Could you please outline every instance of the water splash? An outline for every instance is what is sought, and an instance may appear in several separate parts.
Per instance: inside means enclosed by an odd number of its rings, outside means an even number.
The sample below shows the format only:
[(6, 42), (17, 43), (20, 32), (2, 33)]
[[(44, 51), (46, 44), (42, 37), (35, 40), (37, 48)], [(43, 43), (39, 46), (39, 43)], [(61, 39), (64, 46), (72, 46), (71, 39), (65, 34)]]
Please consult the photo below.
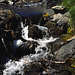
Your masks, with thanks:
[[(5, 64), (6, 68), (3, 72), (3, 75), (10, 75), (15, 74), (19, 74), (23, 75), (24, 74), (24, 70), (26, 64), (27, 65), (32, 62), (36, 60), (38, 60), (42, 58), (48, 54), (47, 50), (48, 50), (47, 46), (46, 45), (47, 43), (52, 42), (58, 39), (59, 38), (53, 38), (52, 36), (50, 37), (43, 37), (43, 39), (38, 39), (36, 40), (28, 37), (28, 26), (24, 27), (22, 22), (22, 29), (23, 27), (22, 32), (22, 38), (26, 40), (33, 41), (35, 41), (39, 44), (35, 50), (37, 52), (34, 54), (32, 54), (25, 56), (18, 61), (13, 61), (11, 60)], [(42, 30), (46, 30), (47, 32), (48, 29), (46, 27), (38, 26), (37, 27)], [(14, 42), (18, 45), (21, 45), (23, 42), (20, 40)], [(48, 34), (47, 33), (47, 35), (48, 35)], [(49, 55), (50, 55), (50, 54), (49, 53)]]
[(42, 2), (37, 2), (39, 3), (28, 3), (23, 6), (27, 7), (36, 6), (38, 6), (42, 5)]

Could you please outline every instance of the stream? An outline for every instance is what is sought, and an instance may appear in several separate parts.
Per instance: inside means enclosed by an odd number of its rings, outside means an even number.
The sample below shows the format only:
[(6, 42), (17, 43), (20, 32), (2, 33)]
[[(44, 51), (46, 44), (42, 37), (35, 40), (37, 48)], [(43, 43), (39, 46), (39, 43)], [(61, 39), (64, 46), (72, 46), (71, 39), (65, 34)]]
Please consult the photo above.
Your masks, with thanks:
[[(25, 71), (26, 67), (30, 65), (32, 63), (36, 61), (36, 62), (39, 61), (39, 60), (44, 58), (49, 55), (52, 57), (55, 56), (51, 53), (50, 52), (47, 46), (48, 43), (56, 41), (58, 38), (53, 38), (53, 37), (49, 35), (48, 30), (48, 28), (43, 26), (38, 25), (41, 23), (39, 23), (35, 24), (35, 21), (40, 22), (36, 20), (35, 19), (35, 18), (39, 20), (41, 15), (42, 15), (42, 11), (46, 8), (38, 7), (37, 8), (36, 10), (36, 5), (37, 6), (41, 6), (43, 4), (40, 2), (38, 3), (36, 3), (32, 4), (34, 3), (28, 4), (26, 4), (24, 5), (25, 9), (24, 11), (24, 8), (20, 9), (22, 8), (18, 8), (7, 5), (8, 6), (3, 6), (3, 8), (0, 4), (0, 7), (3, 9), (7, 9), (12, 10), (16, 13), (14, 14), (17, 14), (21, 16), (21, 18), (25, 19), (23, 18), (29, 18), (34, 20), (32, 20), (33, 22), (35, 27), (39, 29), (41, 31), (46, 33), (44, 35), (42, 34), (43, 37), (41, 38), (34, 39), (36, 38), (32, 39), (34, 38), (28, 36), (28, 34), (30, 34), (28, 29), (29, 27), (29, 25), (25, 25), (22, 21), (21, 24), (21, 29), (22, 27), (21, 34), (21, 38), (23, 38), (23, 40), (20, 39), (15, 39), (12, 44), (10, 50), (12, 51), (10, 51), (12, 55), (14, 55), (17, 48), (18, 48), (22, 45), (26, 43), (22, 40), (28, 41), (31, 42), (36, 42), (37, 44), (37, 46), (36, 46), (34, 51), (36, 52), (34, 53), (27, 54), (22, 57), (19, 59), (15, 61), (16, 60), (8, 59), (8, 61), (3, 65), (5, 65), (5, 69), (3, 71), (3, 75), (25, 75)], [(34, 5), (35, 7), (33, 7)], [(34, 15), (34, 19), (33, 17)], [(5, 59), (4, 61), (6, 61)], [(29, 75), (28, 73), (27, 75)], [(38, 16), (40, 17), (37, 17)]]
[[(47, 46), (46, 45), (47, 43), (52, 42), (56, 40), (57, 40), (57, 38), (53, 38), (52, 36), (49, 37), (47, 30), (48, 30), (47, 27), (39, 26), (41, 25), (36, 25), (39, 29), (44, 30), (46, 33), (45, 37), (44, 35), (42, 39), (39, 39), (35, 40), (37, 39), (33, 39), (29, 37), (28, 36), (28, 26), (23, 26), (23, 23), (21, 23), (22, 29), (22, 38), (29, 41), (34, 41), (38, 43), (39, 44), (35, 49), (35, 54), (32, 54), (24, 56), (20, 59), (18, 61), (10, 60), (5, 64), (6, 69), (4, 69), (3, 74), (4, 75), (16, 75), (14, 74), (18, 75), (19, 74), (24, 75), (24, 70), (26, 65), (29, 65), (29, 63), (36, 61), (34, 60), (38, 61), (38, 60), (43, 58), (44, 57), (49, 53), (48, 50)], [(23, 40), (18, 39), (19, 40), (14, 40), (14, 42), (11, 48), (12, 50), (16, 50), (14, 49), (18, 47), (25, 42), (21, 41)]]

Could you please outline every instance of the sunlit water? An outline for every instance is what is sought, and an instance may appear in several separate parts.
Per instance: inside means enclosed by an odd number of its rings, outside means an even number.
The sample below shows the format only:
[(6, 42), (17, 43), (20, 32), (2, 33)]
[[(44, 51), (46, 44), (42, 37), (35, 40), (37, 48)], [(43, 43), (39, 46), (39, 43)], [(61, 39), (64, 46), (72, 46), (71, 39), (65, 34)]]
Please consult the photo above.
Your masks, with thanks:
[(37, 2), (39, 3), (28, 3), (23, 6), (27, 6), (30, 7), (33, 6), (38, 6), (42, 5), (42, 2)]
[[(24, 27), (23, 24), (24, 23), (21, 23), (22, 29), (22, 38), (26, 40), (32, 41), (36, 41), (39, 45), (36, 47), (35, 52), (37, 53), (33, 54), (32, 54), (25, 56), (18, 61), (13, 61), (15, 60), (11, 61), (13, 60), (8, 61), (5, 65), (6, 69), (3, 71), (3, 75), (11, 75), (18, 74), (16, 75), (20, 74), (23, 75), (24, 73), (24, 66), (30, 64), (28, 63), (35, 61), (33, 60), (37, 60), (43, 58), (44, 55), (45, 57), (48, 52), (47, 51), (48, 49), (46, 45), (47, 43), (55, 41), (57, 38), (53, 38), (51, 35), (49, 38), (47, 31), (48, 29), (47, 28), (42, 26), (36, 25), (39, 29), (44, 30), (45, 30), (47, 34), (45, 34), (47, 35), (42, 38), (44, 39), (38, 39), (36, 40), (28, 37), (28, 26)], [(15, 44), (16, 44), (19, 46), (24, 42), (20, 40), (15, 40), (17, 41), (13, 41), (16, 43), (11, 47), (14, 48)], [(45, 50), (42, 49), (45, 48)], [(48, 36), (48, 37), (47, 38), (47, 36)]]

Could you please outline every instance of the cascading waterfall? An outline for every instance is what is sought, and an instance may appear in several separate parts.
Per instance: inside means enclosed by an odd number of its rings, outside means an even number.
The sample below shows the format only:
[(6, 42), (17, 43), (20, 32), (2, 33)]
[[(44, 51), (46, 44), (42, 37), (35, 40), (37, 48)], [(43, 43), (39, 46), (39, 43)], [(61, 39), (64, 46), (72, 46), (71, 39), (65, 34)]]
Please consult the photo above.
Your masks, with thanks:
[[(43, 58), (43, 56), (47, 54), (47, 51), (48, 49), (46, 45), (47, 43), (55, 41), (57, 38), (55, 38), (51, 37), (53, 36), (49, 37), (47, 32), (48, 29), (45, 27), (36, 25), (39, 29), (44, 30), (46, 31), (46, 36), (42, 38), (44, 39), (38, 39), (36, 40), (28, 37), (28, 26), (24, 27), (23, 24), (24, 23), (21, 23), (22, 29), (23, 27), (22, 32), (22, 38), (26, 40), (32, 41), (36, 41), (39, 45), (36, 47), (35, 52), (37, 53), (33, 54), (27, 55), (22, 58), (18, 61), (13, 61), (15, 60), (11, 61), (13, 60), (8, 61), (5, 65), (6, 69), (4, 69), (3, 74), (4, 75), (8, 75), (19, 74), (23, 75), (24, 73), (24, 66), (27, 65), (29, 64), (27, 63), (34, 62), (32, 61), (37, 60)], [(22, 42), (23, 41), (20, 40), (16, 41), (16, 43), (20, 45)], [(45, 50), (43, 50), (44, 47)], [(48, 37), (47, 38), (47, 36), (48, 36)]]

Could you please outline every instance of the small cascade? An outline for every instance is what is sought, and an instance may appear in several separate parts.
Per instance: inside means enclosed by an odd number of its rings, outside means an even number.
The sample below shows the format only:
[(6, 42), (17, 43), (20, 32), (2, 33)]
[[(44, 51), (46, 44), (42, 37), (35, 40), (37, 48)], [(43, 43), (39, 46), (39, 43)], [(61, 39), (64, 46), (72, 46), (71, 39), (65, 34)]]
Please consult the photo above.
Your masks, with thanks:
[(46, 34), (42, 37), (44, 38), (48, 38), (49, 36), (48, 32), (48, 28), (43, 26), (37, 25), (36, 25), (39, 29), (43, 31), (43, 34), (45, 31)]
[[(36, 25), (40, 30), (41, 28), (41, 30), (46, 32), (46, 35), (42, 38), (44, 39), (36, 39), (38, 40), (30, 38), (28, 36), (28, 26), (24, 27), (23, 24), (24, 23), (21, 23), (22, 29), (23, 27), (22, 32), (22, 38), (29, 41), (34, 41), (38, 43), (39, 45), (35, 48), (35, 52), (37, 53), (33, 54), (27, 55), (22, 57), (24, 58), (22, 58), (18, 61), (13, 61), (15, 60), (11, 61), (13, 60), (8, 61), (5, 65), (6, 69), (3, 71), (3, 75), (11, 75), (15, 74), (13, 75), (17, 74), (16, 75), (20, 74), (23, 75), (24, 73), (25, 66), (29, 64), (30, 62), (34, 62), (35, 60), (38, 61), (38, 60), (43, 58), (43, 56), (46, 56), (48, 52), (48, 49), (46, 45), (47, 43), (52, 42), (56, 40), (57, 40), (57, 38), (53, 38), (51, 35), (50, 38), (47, 31), (49, 30), (45, 27)], [(16, 44), (21, 45), (23, 42), (20, 40), (16, 41), (14, 41)]]

